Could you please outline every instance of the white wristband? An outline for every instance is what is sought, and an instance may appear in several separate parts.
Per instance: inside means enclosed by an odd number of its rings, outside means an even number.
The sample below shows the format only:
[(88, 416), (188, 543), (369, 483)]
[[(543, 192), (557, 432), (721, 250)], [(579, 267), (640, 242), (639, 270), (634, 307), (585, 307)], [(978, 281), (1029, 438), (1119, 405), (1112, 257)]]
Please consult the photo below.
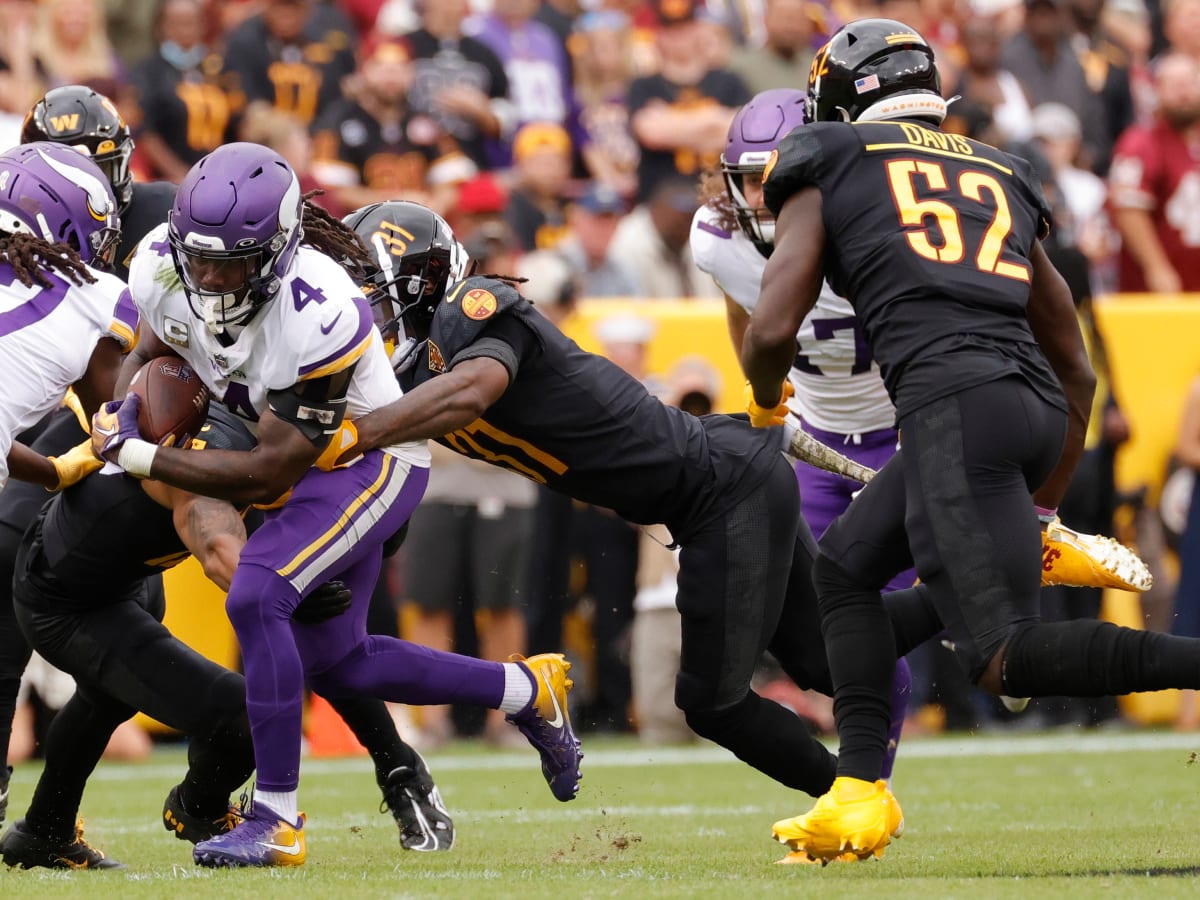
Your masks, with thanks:
[(139, 439), (133, 439), (123, 442), (118, 454), (117, 464), (129, 474), (141, 478), (149, 477), (152, 464), (158, 448), (155, 444)]

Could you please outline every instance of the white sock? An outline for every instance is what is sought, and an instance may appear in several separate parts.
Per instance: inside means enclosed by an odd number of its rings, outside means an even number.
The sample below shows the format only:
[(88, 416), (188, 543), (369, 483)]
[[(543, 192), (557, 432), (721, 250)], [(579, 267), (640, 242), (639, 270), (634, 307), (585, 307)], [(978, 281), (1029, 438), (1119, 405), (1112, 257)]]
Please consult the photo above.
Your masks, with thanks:
[(517, 663), (504, 663), (505, 681), (504, 691), (499, 709), (507, 714), (518, 714), (527, 708), (534, 697), (535, 689), (534, 677), (529, 669)]
[(264, 806), (268, 807), (282, 819), (294, 825), (299, 823), (297, 791), (277, 792), (264, 791), (254, 788), (254, 803), (261, 802)]

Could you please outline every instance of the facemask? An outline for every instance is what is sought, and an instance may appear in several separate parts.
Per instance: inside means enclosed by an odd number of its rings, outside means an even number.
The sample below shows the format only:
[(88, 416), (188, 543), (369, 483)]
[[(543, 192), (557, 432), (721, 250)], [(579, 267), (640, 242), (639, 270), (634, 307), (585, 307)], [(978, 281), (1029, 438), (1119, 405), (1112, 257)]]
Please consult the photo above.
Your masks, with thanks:
[(204, 60), (208, 52), (204, 44), (197, 44), (189, 50), (184, 49), (174, 41), (165, 41), (160, 46), (160, 55), (171, 65), (180, 70), (188, 70), (196, 67)]

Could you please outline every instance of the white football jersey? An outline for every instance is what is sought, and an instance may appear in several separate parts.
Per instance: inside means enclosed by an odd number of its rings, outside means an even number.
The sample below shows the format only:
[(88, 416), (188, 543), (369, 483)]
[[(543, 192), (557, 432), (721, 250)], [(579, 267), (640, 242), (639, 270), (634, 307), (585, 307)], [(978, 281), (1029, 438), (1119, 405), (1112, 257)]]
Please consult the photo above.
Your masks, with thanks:
[[(823, 282), (818, 301), (797, 332), (798, 353), (789, 376), (796, 390), (792, 403), (794, 411), (816, 428), (839, 434), (859, 434), (894, 427), (895, 412), (852, 305)], [(750, 314), (756, 306), (767, 261), (740, 229), (727, 230), (718, 225), (718, 214), (706, 204), (696, 212), (689, 237), (693, 257), (698, 267), (711, 276), (723, 292)]]
[[(130, 266), (130, 290), (144, 325), (194, 367), (214, 395), (256, 432), (259, 418), (267, 411), (269, 391), (287, 389), (299, 382), (338, 372), (357, 362), (347, 394), (347, 418), (358, 418), (399, 398), (402, 393), (390, 365), (368, 303), (360, 288), (338, 263), (314, 249), (301, 246), (276, 295), (239, 332), (233, 344), (225, 347), (193, 313), (172, 262), (165, 223), (149, 233), (141, 242)], [(386, 447), (386, 451), (412, 465), (429, 466), (430, 456), (425, 440)]]
[(0, 401), (0, 491), (8, 478), (7, 456), (15, 437), (60, 405), (69, 387), (84, 376), (97, 341), (110, 336), (127, 348), (132, 345), (137, 324), (136, 313), (124, 290), (126, 285), (113, 275), (91, 270), (96, 280), (93, 284), (73, 285), (67, 277), (51, 271), (43, 272), (50, 285), (23, 286), (7, 263), (0, 262), (0, 384), (4, 388)]

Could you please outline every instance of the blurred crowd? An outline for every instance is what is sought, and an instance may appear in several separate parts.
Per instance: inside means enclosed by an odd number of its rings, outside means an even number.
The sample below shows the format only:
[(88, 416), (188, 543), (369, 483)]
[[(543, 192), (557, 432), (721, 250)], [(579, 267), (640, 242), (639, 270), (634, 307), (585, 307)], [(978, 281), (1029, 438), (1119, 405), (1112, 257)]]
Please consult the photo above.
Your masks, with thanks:
[[(1200, 0), (499, 0), (0, 0), (0, 148), (15, 144), (24, 113), (49, 87), (82, 82), (113, 98), (134, 133), (136, 178), (178, 181), (202, 155), (235, 138), (271, 145), (335, 215), (381, 199), (417, 199), (445, 215), (482, 271), (528, 276), (527, 292), (550, 317), (564, 317), (579, 299), (720, 297), (719, 288), (693, 265), (687, 241), (704, 173), (716, 169), (734, 110), (762, 89), (805, 86), (813, 53), (841, 23), (866, 15), (900, 19), (935, 45), (946, 97), (957, 97), (945, 127), (1032, 159), (1056, 213), (1048, 251), (1071, 285), (1101, 381), (1086, 460), (1062, 517), (1079, 530), (1111, 533), (1119, 497), (1113, 485), (1113, 460), (1129, 432), (1108, 383), (1103, 342), (1091, 311), (1092, 298), (1109, 292), (1200, 292)], [(378, 628), (395, 629), (399, 605), (406, 637), (495, 658), (571, 645), (581, 657), (582, 728), (641, 732), (652, 740), (686, 740), (686, 728), (671, 706), (674, 569), (668, 535), (636, 530), (603, 510), (585, 509), (499, 470), (455, 457), (438, 465), (406, 548), (380, 588)], [(666, 374), (645, 371), (651, 321), (623, 316), (602, 324), (604, 351), (665, 399), (699, 414), (710, 409), (720, 390), (715, 371), (699, 357)], [(917, 660), (919, 700), (939, 703), (952, 727), (996, 719), (934, 647)], [(432, 709), (419, 722), (427, 745), (476, 728), (498, 737), (504, 730)], [(1195, 592), (1194, 634), (1200, 631), (1200, 538), (1200, 508), (1182, 551), (1185, 593)], [(1115, 717), (1115, 704), (1040, 704), (1051, 721), (1095, 724)], [(762, 688), (825, 727), (829, 709), (773, 678), (767, 667)], [(1046, 599), (1053, 616), (1097, 615), (1099, 595), (1067, 590)], [(1200, 462), (1200, 385), (1178, 454), (1184, 470)]]

